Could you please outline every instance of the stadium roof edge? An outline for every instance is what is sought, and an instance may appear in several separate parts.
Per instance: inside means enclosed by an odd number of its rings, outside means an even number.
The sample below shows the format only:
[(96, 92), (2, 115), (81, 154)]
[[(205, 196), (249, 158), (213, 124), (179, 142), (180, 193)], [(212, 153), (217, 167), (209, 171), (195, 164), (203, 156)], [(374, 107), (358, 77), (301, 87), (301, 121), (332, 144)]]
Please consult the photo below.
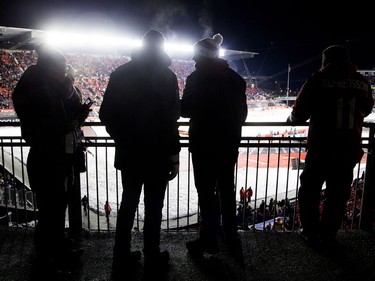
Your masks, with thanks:
[[(15, 50), (34, 50), (36, 46), (45, 40), (46, 31), (34, 29), (13, 27), (0, 26), (0, 49)], [(225, 57), (232, 60), (252, 58), (259, 53), (243, 51), (235, 50), (225, 50)]]

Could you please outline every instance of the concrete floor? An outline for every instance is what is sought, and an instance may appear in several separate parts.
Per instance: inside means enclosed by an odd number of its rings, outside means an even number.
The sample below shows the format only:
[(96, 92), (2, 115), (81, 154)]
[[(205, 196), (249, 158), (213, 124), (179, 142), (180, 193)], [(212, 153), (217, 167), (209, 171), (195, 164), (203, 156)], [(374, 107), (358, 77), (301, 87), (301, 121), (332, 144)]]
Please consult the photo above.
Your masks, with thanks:
[[(241, 269), (226, 251), (223, 244), (220, 252), (215, 257), (214, 262), (198, 261), (192, 258), (187, 252), (185, 246), (185, 242), (197, 238), (197, 233), (185, 231), (175, 232), (162, 232), (161, 239), (161, 248), (170, 251), (171, 258), (169, 271), (162, 279), (156, 276), (154, 280), (168, 280), (179, 281), (190, 280), (194, 281), (207, 280), (231, 281), (236, 280), (260, 280), (265, 281), (296, 280), (307, 281), (340, 280), (371, 281), (375, 280), (375, 240), (373, 234), (357, 230), (346, 232), (339, 232), (337, 239), (340, 245), (337, 250), (324, 253), (309, 248), (297, 234), (292, 232), (274, 232), (240, 231), (242, 239), (245, 261), (245, 267)], [(33, 234), (33, 229), (11, 228), (0, 228), (0, 281), (18, 281), (33, 280), (29, 277), (33, 271), (33, 260), (34, 256), (32, 240)], [(82, 235), (82, 245), (85, 251), (80, 262), (75, 270), (69, 275), (62, 277), (58, 280), (102, 281), (111, 280), (110, 273), (114, 240), (114, 235), (113, 231), (101, 232), (86, 231)], [(134, 232), (133, 241), (133, 249), (142, 250), (142, 232)], [(135, 280), (143, 280), (143, 258), (137, 268)], [(43, 280), (56, 280), (42, 275)]]

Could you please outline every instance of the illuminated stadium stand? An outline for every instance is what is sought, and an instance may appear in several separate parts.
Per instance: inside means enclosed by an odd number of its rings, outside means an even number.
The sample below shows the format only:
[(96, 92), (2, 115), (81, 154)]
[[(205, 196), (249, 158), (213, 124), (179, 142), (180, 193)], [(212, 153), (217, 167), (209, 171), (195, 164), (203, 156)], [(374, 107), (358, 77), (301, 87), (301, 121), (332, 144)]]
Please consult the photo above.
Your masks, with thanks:
[(369, 81), (371, 85), (373, 91), (373, 95), (375, 95), (375, 70), (358, 70), (358, 72), (359, 72), (366, 77)]
[[(46, 32), (48, 31), (0, 26), (0, 44), (2, 67), (0, 71), (2, 84), (0, 106), (3, 111), (10, 107), (9, 96), (22, 72), (30, 65), (36, 62), (36, 57), (31, 51), (35, 50), (35, 46), (43, 42), (62, 43), (61, 47), (57, 47), (63, 51), (67, 58), (68, 63), (72, 64), (76, 71), (77, 79), (77, 84), (81, 89), (85, 96), (90, 96), (96, 101), (96, 105), (99, 106), (108, 81), (109, 75), (117, 66), (129, 60), (131, 51), (134, 46), (138, 46), (140, 40), (108, 37), (99, 38), (86, 38), (85, 35), (78, 35), (83, 41), (77, 45), (77, 35), (58, 33)], [(177, 75), (181, 95), (187, 75), (194, 69), (194, 63), (191, 59), (192, 55), (192, 45), (182, 44), (179, 45), (167, 42), (166, 49), (174, 61), (171, 67)], [(246, 59), (254, 57), (257, 53), (222, 49), (221, 53), (228, 61), (233, 68), (237, 67), (233, 61)], [(265, 98), (260, 91), (251, 92), (252, 88), (248, 87), (248, 93), (253, 96), (251, 100), (258, 99), (260, 105)], [(97, 48), (90, 44), (95, 42), (107, 42), (108, 46), (102, 44)], [(66, 42), (72, 44), (67, 47)]]

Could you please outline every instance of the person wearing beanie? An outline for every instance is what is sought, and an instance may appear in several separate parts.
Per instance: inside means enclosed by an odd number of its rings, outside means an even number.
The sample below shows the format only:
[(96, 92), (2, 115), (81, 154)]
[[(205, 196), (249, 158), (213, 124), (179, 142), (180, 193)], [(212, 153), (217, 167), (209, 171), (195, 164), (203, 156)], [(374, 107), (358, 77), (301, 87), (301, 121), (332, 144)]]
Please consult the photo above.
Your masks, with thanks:
[[(240, 75), (230, 68), (227, 61), (219, 57), (220, 49), (223, 38), (219, 33), (210, 38), (204, 38), (195, 44), (193, 59), (196, 63), (195, 69), (187, 78), (181, 101), (181, 116), (189, 119), (189, 147), (192, 157), (195, 184), (198, 195), (201, 221), (198, 239), (186, 243), (187, 251), (193, 256), (201, 257), (205, 253), (213, 254), (219, 251), (217, 238), (218, 230), (222, 228), (229, 251), (238, 262), (243, 265), (243, 255), (241, 238), (237, 232), (236, 209), (236, 196), (234, 182), (234, 172), (237, 159), (241, 136), (241, 131), (247, 117), (246, 82)], [(212, 139), (215, 134), (219, 134), (219, 138)]]
[(204, 38), (193, 45), (193, 50), (194, 53), (193, 60), (196, 60), (202, 58), (219, 58), (220, 46), (223, 42), (223, 38), (221, 34), (215, 34), (212, 38), (208, 37)]
[(127, 277), (135, 273), (136, 266), (141, 258), (141, 251), (131, 251), (131, 240), (133, 224), (143, 186), (145, 207), (144, 230), (144, 247), (143, 247), (145, 274), (154, 277), (166, 270), (169, 262), (169, 252), (160, 250), (160, 231), (165, 192), (168, 182), (176, 177), (179, 169), (179, 157), (180, 147), (178, 126), (177, 122), (180, 116), (180, 106), (179, 91), (176, 74), (169, 69), (172, 62), (168, 55), (164, 52), (165, 39), (163, 34), (156, 30), (149, 30), (143, 37), (141, 47), (132, 51), (131, 61), (120, 66), (111, 74), (99, 112), (99, 117), (110, 136), (115, 140), (115, 159), (114, 166), (121, 171), (123, 191), (121, 203), (117, 217), (115, 240), (113, 251), (112, 276), (115, 280)]
[[(309, 129), (307, 143), (307, 152), (304, 168), (300, 176), (300, 187), (298, 193), (299, 214), (303, 230), (301, 234), (308, 245), (324, 249), (331, 249), (335, 244), (335, 238), (345, 214), (347, 202), (350, 196), (353, 177), (353, 170), (355, 166), (361, 159), (364, 153), (362, 149), (361, 137), (364, 118), (371, 113), (374, 103), (371, 87), (367, 79), (357, 71), (355, 66), (350, 62), (347, 50), (344, 46), (334, 45), (325, 49), (322, 53), (322, 67), (305, 82), (298, 94), (287, 122), (291, 124), (302, 124), (309, 120)], [(322, 212), (320, 214), (321, 192), (325, 182), (325, 198)]]
[[(27, 159), (27, 171), (31, 189), (35, 194), (38, 212), (38, 218), (34, 238), (37, 268), (44, 272), (48, 271), (52, 274), (61, 274), (72, 269), (77, 260), (84, 251), (65, 237), (65, 216), (68, 203), (67, 199), (70, 188), (74, 185), (73, 174), (76, 170), (75, 157), (77, 152), (74, 148), (77, 141), (74, 137), (76, 130), (80, 130), (81, 118), (86, 119), (89, 110), (84, 109), (70, 79), (66, 77), (66, 61), (63, 54), (51, 46), (43, 44), (36, 48), (38, 59), (36, 64), (28, 67), (19, 80), (12, 94), (12, 99), (15, 111), (20, 121), (22, 137), (30, 147)], [(58, 279), (57, 275), (50, 279)]]

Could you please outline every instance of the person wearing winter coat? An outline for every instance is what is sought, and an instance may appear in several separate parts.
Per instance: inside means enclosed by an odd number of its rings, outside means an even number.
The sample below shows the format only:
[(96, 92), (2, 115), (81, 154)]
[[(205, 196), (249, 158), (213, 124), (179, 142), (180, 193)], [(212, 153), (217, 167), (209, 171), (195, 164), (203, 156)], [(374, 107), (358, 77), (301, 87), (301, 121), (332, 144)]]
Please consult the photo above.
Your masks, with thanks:
[(105, 214), (107, 221), (108, 223), (109, 221), (109, 217), (111, 213), (112, 209), (112, 208), (108, 201), (106, 201), (104, 207)]
[(37, 63), (28, 67), (19, 80), (13, 92), (12, 99), (17, 116), (20, 120), (22, 137), (30, 147), (27, 159), (27, 171), (31, 189), (35, 194), (38, 217), (34, 240), (37, 263), (56, 274), (69, 269), (69, 262), (82, 255), (82, 249), (72, 248), (72, 244), (65, 238), (65, 218), (71, 181), (75, 168), (75, 157), (77, 142), (77, 132), (89, 113), (89, 109), (81, 104), (79, 96), (66, 72), (66, 59), (60, 51), (47, 44), (39, 44), (36, 49), (38, 56)]
[[(302, 237), (312, 246), (331, 246), (335, 244), (335, 238), (345, 214), (347, 202), (350, 196), (354, 167), (362, 159), (363, 153), (361, 141), (364, 118), (371, 113), (374, 103), (371, 87), (366, 78), (357, 71), (355, 66), (350, 62), (347, 50), (344, 46), (334, 45), (325, 49), (322, 53), (322, 67), (310, 77), (303, 85), (298, 94), (287, 122), (291, 124), (300, 124), (309, 120), (309, 127), (307, 143), (307, 152), (304, 168), (300, 176), (300, 187), (298, 193), (299, 210), (302, 227)], [(322, 215), (319, 210), (321, 194), (323, 183), (325, 183), (325, 200)]]
[(237, 159), (243, 125), (247, 117), (246, 86), (245, 80), (229, 66), (227, 61), (219, 57), (220, 48), (223, 38), (219, 33), (210, 38), (203, 38), (194, 45), (194, 53), (195, 69), (187, 78), (185, 87), (181, 101), (181, 116), (189, 119), (189, 147), (192, 157), (195, 184), (198, 195), (201, 220), (199, 235), (197, 240), (187, 242), (186, 246), (189, 252), (194, 255), (200, 255), (205, 252), (214, 253), (218, 251), (217, 232), (222, 226), (229, 250), (241, 263), (243, 261), (241, 240), (237, 232), (236, 213), (236, 198), (234, 182), (234, 170)]
[(131, 232), (142, 189), (144, 190), (145, 215), (144, 220), (144, 245), (143, 250), (146, 272), (151, 274), (166, 267), (169, 261), (169, 251), (160, 251), (160, 230), (165, 193), (168, 182), (176, 177), (179, 169), (179, 157), (180, 147), (178, 125), (177, 121), (180, 116), (180, 108), (179, 91), (176, 74), (169, 69), (172, 61), (164, 51), (165, 39), (163, 34), (155, 30), (150, 30), (143, 36), (142, 47), (133, 51), (129, 62), (118, 67), (111, 75), (99, 113), (100, 119), (115, 143), (115, 159), (114, 166), (121, 171), (123, 190), (121, 203), (117, 217), (115, 241), (113, 253), (112, 273), (115, 278), (134, 269), (141, 257), (141, 251), (131, 251)]

